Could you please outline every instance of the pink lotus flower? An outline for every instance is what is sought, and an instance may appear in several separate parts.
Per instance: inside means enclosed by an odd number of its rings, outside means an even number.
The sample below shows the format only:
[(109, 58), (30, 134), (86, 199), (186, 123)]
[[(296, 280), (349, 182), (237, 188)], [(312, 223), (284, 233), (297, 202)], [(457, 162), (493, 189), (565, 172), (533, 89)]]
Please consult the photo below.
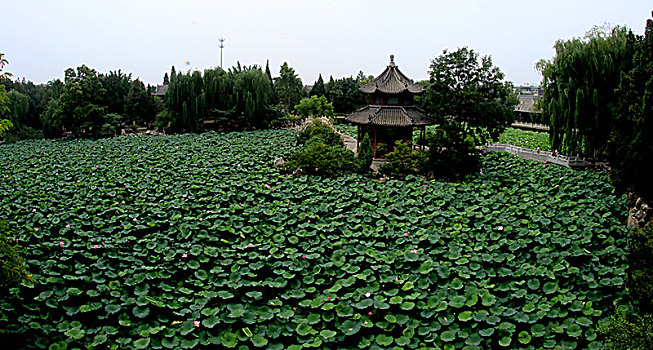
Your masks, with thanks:
[(32, 211), (33, 213), (36, 212), (36, 209), (33, 209)]
[(311, 222), (310, 218), (308, 221), (309, 225)]
[(64, 242), (62, 240), (59, 244), (60, 246), (64, 246)]
[(254, 245), (250, 242), (249, 244), (248, 242), (248, 247), (252, 248), (253, 246)]
[(121, 200), (121, 204), (125, 204), (125, 203), (124, 199), (122, 202)]
[(266, 189), (270, 189), (272, 187), (270, 185), (266, 184), (265, 185)]
[(132, 221), (137, 222), (137, 219), (135, 218), (132, 219), (134, 220)]
[(64, 227), (69, 228), (71, 227), (70, 224), (68, 224)]
[(306, 255), (305, 257), (303, 254), (302, 259), (306, 259)]
[(200, 223), (202, 221), (204, 220), (201, 218), (199, 218)]
[(405, 234), (404, 232), (404, 237), (407, 237), (408, 235), (407, 231)]
[(93, 247), (94, 249), (98, 249), (99, 247), (96, 243)]
[(504, 227), (503, 226), (499, 226), (497, 229), (497, 230), (502, 231), (503, 231)]
[(187, 253), (183, 253), (182, 256), (182, 258), (187, 258)]
[(34, 228), (34, 231), (39, 231), (39, 228)]
[(372, 316), (373, 313), (370, 311), (368, 313), (369, 316)]
[(196, 321), (198, 320), (194, 321), (194, 327), (199, 327), (200, 325), (200, 321)]

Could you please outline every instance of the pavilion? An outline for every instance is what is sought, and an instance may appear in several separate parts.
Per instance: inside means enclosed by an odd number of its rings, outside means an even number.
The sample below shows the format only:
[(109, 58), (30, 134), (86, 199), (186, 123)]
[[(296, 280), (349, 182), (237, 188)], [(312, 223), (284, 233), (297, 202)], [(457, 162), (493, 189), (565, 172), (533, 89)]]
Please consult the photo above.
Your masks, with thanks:
[(370, 104), (346, 116), (345, 120), (357, 126), (357, 152), (364, 134), (368, 133), (375, 153), (378, 145), (383, 143), (387, 145), (389, 152), (393, 149), (396, 140), (412, 143), (413, 128), (420, 128), (420, 139), (425, 138), (425, 126), (434, 124), (432, 120), (427, 116), (423, 110), (414, 106), (414, 96), (425, 91), (424, 87), (417, 84), (403, 74), (394, 62), (394, 55), (390, 55), (390, 63), (384, 71), (370, 82), (360, 87), (359, 90), (365, 94), (369, 95)]

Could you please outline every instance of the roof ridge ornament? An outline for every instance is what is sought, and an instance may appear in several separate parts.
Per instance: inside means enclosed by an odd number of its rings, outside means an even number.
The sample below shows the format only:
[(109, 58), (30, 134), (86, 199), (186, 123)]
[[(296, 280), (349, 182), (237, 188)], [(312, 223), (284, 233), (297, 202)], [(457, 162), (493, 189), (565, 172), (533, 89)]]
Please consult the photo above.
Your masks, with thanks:
[(394, 62), (394, 54), (391, 54), (390, 57), (390, 62), (388, 66), (391, 67), (396, 67), (396, 64)]

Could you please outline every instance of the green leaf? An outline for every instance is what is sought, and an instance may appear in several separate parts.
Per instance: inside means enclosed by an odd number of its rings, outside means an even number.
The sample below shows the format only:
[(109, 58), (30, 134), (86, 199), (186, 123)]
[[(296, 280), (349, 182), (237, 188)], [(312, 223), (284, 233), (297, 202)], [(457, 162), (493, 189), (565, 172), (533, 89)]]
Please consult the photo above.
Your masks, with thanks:
[(499, 345), (503, 347), (506, 347), (510, 346), (511, 342), (511, 338), (506, 336), (507, 337), (502, 337), (499, 341)]
[(452, 342), (456, 337), (456, 331), (454, 330), (449, 330), (441, 333), (440, 337), (443, 342)]
[(211, 316), (201, 322), (202, 325), (208, 328), (212, 328), (217, 324), (220, 322), (220, 318), (214, 315), (215, 316)]
[(566, 331), (569, 336), (576, 338), (580, 336), (582, 332), (582, 331), (581, 327), (577, 324), (573, 324), (568, 327), (567, 327)]
[(252, 342), (255, 347), (262, 347), (268, 344), (268, 340), (264, 337), (259, 335), (255, 335), (251, 338), (252, 340)]
[(227, 332), (222, 335), (222, 336), (220, 340), (221, 344), (224, 346), (228, 348), (234, 348), (237, 346), (238, 342), (238, 338), (235, 333)]
[(520, 343), (525, 344), (529, 344), (531, 340), (531, 336), (528, 332), (524, 331), (521, 331), (518, 335), (518, 339)]
[(303, 323), (302, 323), (297, 326), (296, 331), (300, 336), (305, 336), (311, 334), (315, 334), (318, 332), (314, 330), (313, 327), (307, 324)]
[(461, 312), (458, 316), (458, 319), (463, 322), (465, 322), (469, 321), (472, 317), (472, 311), (463, 311), (465, 312)]
[(149, 346), (150, 342), (150, 338), (148, 337), (144, 338), (142, 338), (135, 341), (134, 342), (133, 344), (134, 348), (139, 349), (145, 349)]
[(133, 313), (136, 317), (140, 318), (144, 318), (148, 316), (150, 311), (149, 308), (146, 307), (142, 308), (137, 306), (133, 308)]
[(380, 334), (376, 336), (376, 343), (381, 346), (387, 346), (391, 345), (394, 341), (394, 337), (383, 334)]
[(323, 330), (320, 332), (320, 336), (325, 339), (329, 339), (333, 337), (337, 334), (335, 331), (329, 330)]

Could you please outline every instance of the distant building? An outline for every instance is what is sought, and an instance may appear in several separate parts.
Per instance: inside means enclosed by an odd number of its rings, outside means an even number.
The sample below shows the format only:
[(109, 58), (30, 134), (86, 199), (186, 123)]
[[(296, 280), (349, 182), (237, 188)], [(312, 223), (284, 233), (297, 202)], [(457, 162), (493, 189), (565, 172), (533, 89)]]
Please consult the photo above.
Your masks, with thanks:
[(310, 91), (313, 87), (313, 85), (305, 85), (303, 86), (303, 90), (304, 90), (306, 94), (310, 93)]
[(157, 96), (163, 99), (168, 89), (168, 85), (157, 85), (155, 91), (153, 92), (152, 93), (153, 96)]
[(519, 103), (515, 106), (516, 120), (517, 122), (541, 124), (547, 124), (542, 121), (541, 112), (536, 107), (537, 101), (543, 96), (544, 92), (543, 88), (539, 85), (533, 85), (525, 84), (523, 85), (515, 86), (514, 90), (518, 95)]
[(524, 95), (537, 96), (541, 97), (544, 93), (544, 89), (539, 85), (521, 84), (523, 85), (516, 86), (514, 87), (514, 91), (520, 95)]

